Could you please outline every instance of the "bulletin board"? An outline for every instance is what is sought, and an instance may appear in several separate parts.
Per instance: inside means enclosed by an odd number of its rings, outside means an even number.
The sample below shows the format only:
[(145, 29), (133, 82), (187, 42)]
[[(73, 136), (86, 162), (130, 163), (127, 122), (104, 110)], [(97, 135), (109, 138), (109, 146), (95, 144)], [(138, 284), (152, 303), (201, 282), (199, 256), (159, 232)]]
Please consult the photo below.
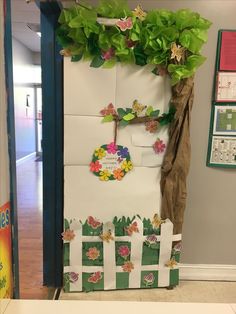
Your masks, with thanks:
[(212, 101), (211, 120), (210, 124), (209, 141), (207, 161), (207, 165), (211, 167), (215, 167), (236, 168), (236, 30), (220, 30), (218, 36), (218, 40), (215, 71), (214, 80)]

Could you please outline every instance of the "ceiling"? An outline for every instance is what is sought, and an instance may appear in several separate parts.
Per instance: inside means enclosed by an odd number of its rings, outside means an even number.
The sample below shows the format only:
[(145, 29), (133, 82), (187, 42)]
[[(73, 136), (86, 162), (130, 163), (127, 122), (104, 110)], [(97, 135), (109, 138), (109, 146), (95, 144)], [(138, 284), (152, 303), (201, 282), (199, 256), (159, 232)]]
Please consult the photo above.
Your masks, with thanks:
[(35, 52), (40, 52), (40, 37), (33, 31), (28, 28), (27, 23), (40, 24), (40, 12), (36, 5), (34, 0), (27, 4), (25, 0), (11, 0), (12, 22), (12, 33), (13, 37), (19, 41), (32, 51)]

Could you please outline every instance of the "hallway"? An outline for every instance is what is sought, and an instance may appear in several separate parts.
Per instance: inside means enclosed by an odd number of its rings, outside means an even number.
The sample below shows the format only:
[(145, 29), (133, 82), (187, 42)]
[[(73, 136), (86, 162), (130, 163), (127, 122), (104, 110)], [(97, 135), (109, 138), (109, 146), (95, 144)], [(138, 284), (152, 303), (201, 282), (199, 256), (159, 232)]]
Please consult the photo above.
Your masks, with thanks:
[(43, 270), (42, 261), (43, 257), (42, 248), (42, 162), (35, 162), (35, 158), (34, 158), (18, 165), (17, 166), (18, 212), (19, 250), (19, 260), (20, 292), (20, 299), (48, 299), (48, 289), (42, 286), (43, 280)]

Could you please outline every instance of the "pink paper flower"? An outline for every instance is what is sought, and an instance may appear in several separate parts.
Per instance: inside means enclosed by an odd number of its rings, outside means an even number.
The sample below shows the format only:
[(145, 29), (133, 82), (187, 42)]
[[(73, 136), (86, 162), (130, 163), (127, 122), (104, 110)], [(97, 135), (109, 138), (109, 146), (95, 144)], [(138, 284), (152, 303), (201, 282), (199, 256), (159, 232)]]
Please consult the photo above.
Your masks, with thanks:
[(64, 241), (71, 241), (75, 238), (75, 234), (73, 230), (68, 229), (66, 230), (61, 234)]
[(166, 146), (163, 142), (163, 141), (158, 138), (156, 142), (154, 143), (153, 148), (156, 154), (163, 153), (165, 150)]
[(150, 273), (146, 275), (143, 277), (144, 284), (145, 282), (146, 287), (151, 286), (153, 285), (155, 278), (153, 273)]
[(125, 265), (122, 265), (122, 268), (124, 272), (129, 272), (130, 273), (134, 268), (134, 266), (132, 262), (128, 261), (123, 264)]
[(91, 162), (90, 165), (90, 171), (95, 172), (99, 172), (102, 167), (102, 166), (98, 160), (94, 162)]
[(110, 154), (116, 154), (118, 148), (116, 144), (113, 142), (108, 145), (107, 146), (107, 152)]
[(69, 279), (71, 283), (74, 283), (78, 281), (79, 275), (79, 274), (74, 272), (70, 272), (69, 275), (70, 276)]
[(86, 252), (86, 256), (87, 256), (89, 260), (93, 260), (93, 261), (99, 258), (100, 254), (100, 251), (95, 247), (90, 247), (88, 251)]
[(122, 257), (126, 259), (130, 254), (130, 250), (128, 246), (124, 245), (126, 246), (120, 246), (118, 250), (118, 254)]
[(102, 54), (102, 58), (105, 60), (109, 60), (113, 57), (115, 56), (115, 50), (112, 48), (108, 49), (107, 51), (103, 51)]
[(102, 278), (102, 275), (100, 271), (94, 273), (88, 278), (88, 282), (93, 283), (98, 283), (98, 280), (99, 282)]
[(100, 111), (100, 113), (102, 116), (113, 115), (117, 115), (116, 111), (113, 104), (111, 102), (109, 105)]
[(133, 28), (133, 24), (132, 19), (131, 17), (127, 18), (121, 19), (115, 24), (122, 30), (120, 31), (126, 31), (127, 29), (131, 29)]

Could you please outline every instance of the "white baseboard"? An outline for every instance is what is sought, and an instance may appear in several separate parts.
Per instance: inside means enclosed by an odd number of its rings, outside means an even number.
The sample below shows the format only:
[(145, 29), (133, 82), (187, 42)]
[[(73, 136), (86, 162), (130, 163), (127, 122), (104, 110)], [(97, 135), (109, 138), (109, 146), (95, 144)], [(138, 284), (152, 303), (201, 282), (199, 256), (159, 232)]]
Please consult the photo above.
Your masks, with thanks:
[(16, 165), (19, 165), (23, 163), (36, 157), (36, 152), (34, 152), (16, 161)]
[(206, 264), (180, 264), (180, 280), (194, 280), (205, 281), (203, 280), (210, 281), (236, 281), (236, 265), (228, 265)]

